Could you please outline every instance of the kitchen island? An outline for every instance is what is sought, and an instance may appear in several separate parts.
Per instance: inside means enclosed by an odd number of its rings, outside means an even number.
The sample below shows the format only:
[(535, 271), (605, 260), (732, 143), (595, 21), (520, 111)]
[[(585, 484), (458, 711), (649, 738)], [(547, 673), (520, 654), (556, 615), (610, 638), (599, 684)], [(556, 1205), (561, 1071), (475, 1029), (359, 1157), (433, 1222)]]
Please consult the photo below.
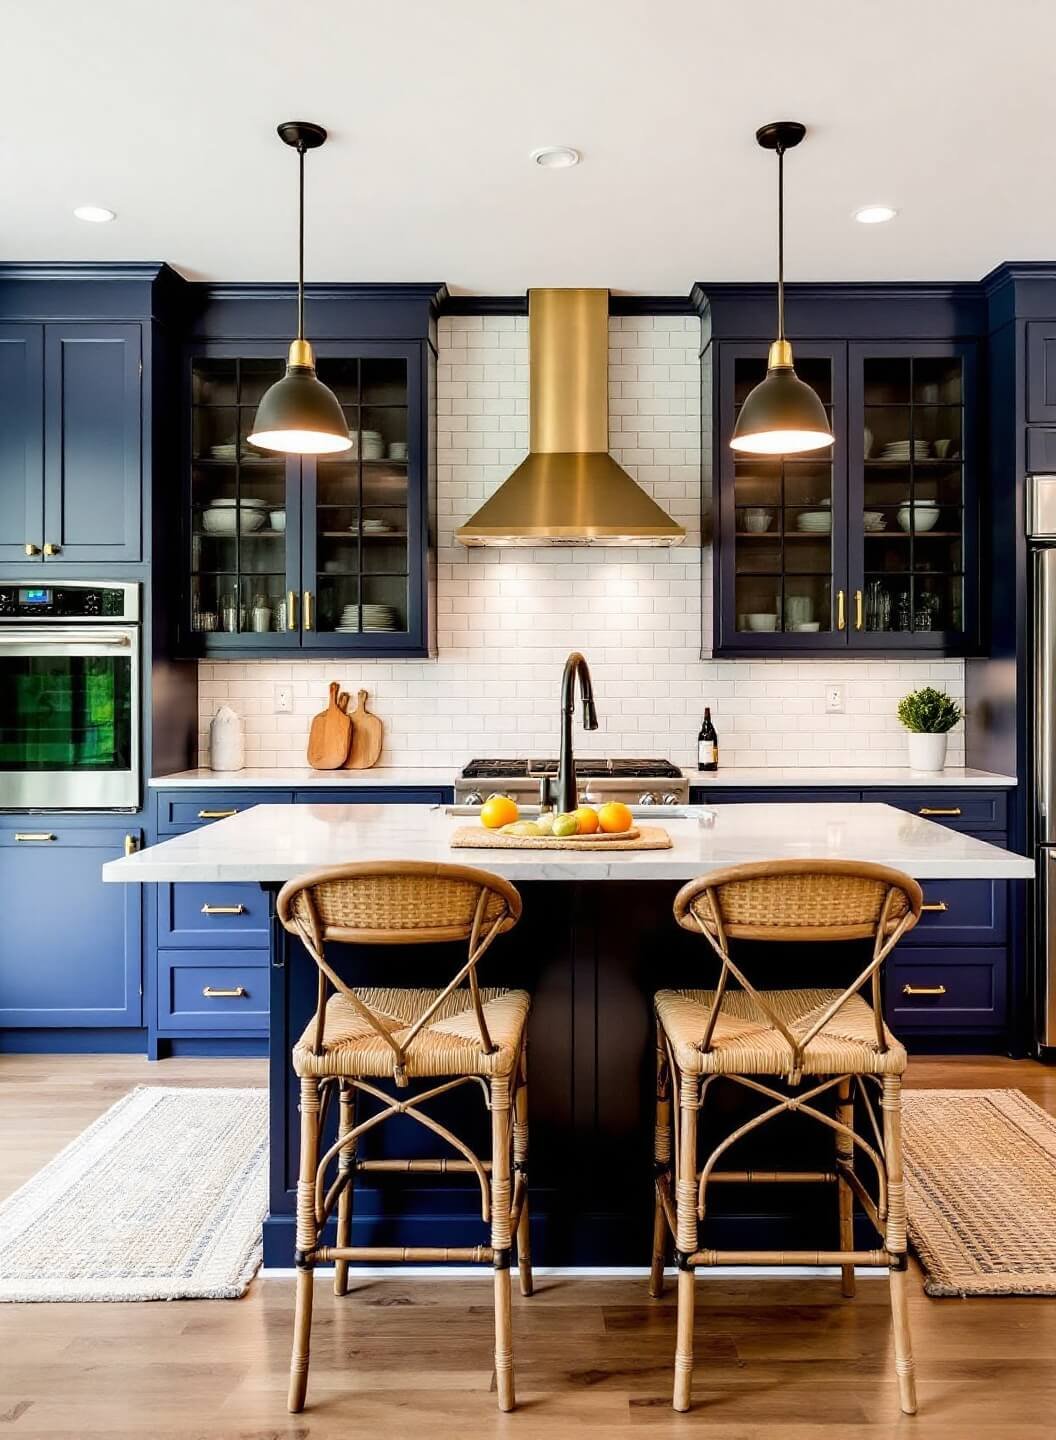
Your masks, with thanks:
[[(116, 883), (258, 883), (273, 893), (292, 875), (354, 860), (393, 859), (467, 863), (499, 873), (523, 889), (524, 913), (517, 928), (498, 942), (481, 969), (484, 984), (520, 985), (534, 996), (530, 1027), (533, 1235), (540, 1264), (647, 1263), (651, 1231), (653, 1043), (651, 994), (666, 985), (707, 985), (715, 972), (705, 943), (674, 926), (671, 899), (683, 881), (727, 865), (782, 857), (854, 859), (888, 864), (924, 881), (958, 882), (970, 889), (1033, 876), (1032, 863), (1015, 854), (883, 804), (717, 805), (685, 819), (656, 813), (674, 842), (669, 850), (596, 853), (526, 850), (453, 850), (450, 835), (464, 820), (432, 806), (261, 805), (104, 866), (103, 880)], [(296, 940), (272, 923), (270, 1052), (272, 1122), (270, 1212), (265, 1228), (265, 1263), (276, 1267), (291, 1263), (297, 1152), (296, 1087), (291, 1084), (290, 1050), (315, 1004), (316, 971)], [(438, 1185), (424, 1181), (390, 1190), (384, 1179), (357, 1187), (353, 1226), (354, 1244), (476, 1244), (482, 1235), (477, 1191), (454, 1180)], [(433, 984), (446, 982), (458, 962), (446, 946), (410, 951), (362, 947), (335, 957), (352, 983)], [(731, 1186), (710, 1226), (721, 1249), (745, 1242), (772, 1249), (786, 1242), (789, 1216), (803, 1196), (767, 1195), (767, 1214), (751, 1213), (756, 1198)], [(781, 983), (829, 983), (855, 961), (842, 947), (780, 947)], [(456, 1093), (446, 1114), (464, 1131), (479, 1118)], [(799, 1231), (797, 1247), (828, 1242), (833, 1217), (825, 1211), (812, 1240)], [(402, 1138), (396, 1122), (377, 1131), (377, 1143), (399, 1153)], [(806, 1164), (803, 1131), (786, 1138), (799, 1166)]]

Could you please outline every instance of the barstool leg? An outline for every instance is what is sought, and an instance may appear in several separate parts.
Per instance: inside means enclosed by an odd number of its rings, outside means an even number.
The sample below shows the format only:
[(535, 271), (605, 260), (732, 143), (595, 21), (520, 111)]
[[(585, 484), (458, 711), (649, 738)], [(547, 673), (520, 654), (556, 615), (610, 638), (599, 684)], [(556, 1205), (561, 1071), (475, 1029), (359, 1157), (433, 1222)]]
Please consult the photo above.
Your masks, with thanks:
[(670, 1079), (662, 1029), (657, 1025), (656, 1073), (656, 1107), (654, 1137), (654, 1220), (652, 1257), (649, 1287), (649, 1295), (656, 1299), (662, 1295), (664, 1284), (664, 1268), (668, 1243), (668, 1224), (661, 1200), (660, 1186), (665, 1173), (670, 1176), (671, 1148), (671, 1116)]
[(288, 1399), (288, 1410), (293, 1413), (300, 1412), (304, 1406), (308, 1376), (314, 1281), (311, 1255), (317, 1243), (315, 1216), (315, 1182), (318, 1151), (319, 1089), (316, 1079), (302, 1077), (300, 1087), (300, 1165), (297, 1192), (296, 1241), (298, 1267), (293, 1341)]
[(506, 1412), (514, 1410), (515, 1398), (512, 1347), (512, 1300), (510, 1267), (512, 1246), (510, 1223), (511, 1195), (510, 1162), (510, 1087), (507, 1079), (492, 1078), (490, 1085), (492, 1126), (491, 1241), (494, 1257), (495, 1353), (496, 1382), (499, 1410)]
[(516, 1094), (513, 1130), (513, 1151), (515, 1168), (521, 1174), (524, 1187), (522, 1206), (517, 1229), (517, 1257), (520, 1291), (523, 1296), (532, 1296), (534, 1288), (531, 1259), (529, 1205), (527, 1186), (528, 1142), (528, 1101), (526, 1048), (522, 1052), (520, 1068), (521, 1082)]
[[(841, 1250), (854, 1250), (854, 1196), (850, 1186), (840, 1173), (840, 1165), (844, 1164), (853, 1167), (854, 1157), (853, 1142), (849, 1136), (837, 1132), (835, 1142), (838, 1180), (839, 1240)], [(835, 1119), (853, 1130), (854, 1114), (851, 1077), (844, 1077), (838, 1086)], [(842, 1281), (842, 1294), (848, 1298), (854, 1297), (856, 1290), (854, 1265), (845, 1265), (841, 1267)]]
[(685, 1412), (690, 1409), (694, 1350), (695, 1272), (686, 1258), (696, 1251), (698, 1234), (697, 1217), (697, 1127), (700, 1087), (699, 1077), (680, 1074), (680, 1123), (679, 1166), (676, 1203), (678, 1276), (676, 1348), (674, 1370), (673, 1409)]
[[(355, 1147), (351, 1146), (338, 1153), (338, 1173), (345, 1182), (338, 1199), (336, 1242), (338, 1248), (350, 1246), (351, 1240), (351, 1228), (353, 1189), (355, 1181)], [(339, 1135), (345, 1136), (355, 1126), (355, 1105), (356, 1093), (353, 1086), (341, 1082), (340, 1096)], [(337, 1297), (346, 1296), (348, 1288), (348, 1261), (337, 1259), (335, 1265), (334, 1292)]]
[(908, 1310), (906, 1257), (907, 1245), (907, 1217), (901, 1141), (901, 1082), (899, 1077), (884, 1076), (882, 1100), (884, 1145), (888, 1182), (888, 1208), (886, 1248), (899, 1259), (889, 1272), (894, 1337), (895, 1365), (899, 1387), (901, 1407), (904, 1413), (913, 1414), (918, 1410)]

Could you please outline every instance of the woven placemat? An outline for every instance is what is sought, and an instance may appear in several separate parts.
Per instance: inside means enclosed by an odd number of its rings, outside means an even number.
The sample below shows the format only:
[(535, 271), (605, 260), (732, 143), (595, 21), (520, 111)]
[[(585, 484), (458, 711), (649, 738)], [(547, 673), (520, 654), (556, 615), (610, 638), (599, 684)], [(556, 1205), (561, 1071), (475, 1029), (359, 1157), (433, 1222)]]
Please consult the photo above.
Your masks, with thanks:
[(526, 837), (503, 834), (478, 825), (459, 827), (453, 832), (450, 843), (453, 848), (562, 850), (589, 851), (606, 854), (614, 850), (657, 850), (671, 848), (672, 842), (669, 833), (660, 827), (640, 826), (636, 838), (616, 836), (609, 837), (602, 843), (587, 837)]
[(931, 1296), (1006, 1295), (1056, 1295), (1056, 1120), (1018, 1090), (914, 1090), (903, 1092), (905, 1165), (910, 1239), (925, 1272), (925, 1291)]

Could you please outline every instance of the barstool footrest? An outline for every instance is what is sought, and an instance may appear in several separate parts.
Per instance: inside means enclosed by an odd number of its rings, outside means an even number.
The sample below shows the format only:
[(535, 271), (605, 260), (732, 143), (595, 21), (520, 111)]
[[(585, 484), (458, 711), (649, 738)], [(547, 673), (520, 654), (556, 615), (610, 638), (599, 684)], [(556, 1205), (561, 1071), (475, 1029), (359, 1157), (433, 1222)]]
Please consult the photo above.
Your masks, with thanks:
[(320, 1247), (312, 1253), (313, 1262), (317, 1264), (339, 1260), (351, 1262), (380, 1264), (413, 1262), (432, 1263), (492, 1263), (494, 1254), (491, 1246), (469, 1247)]
[[(465, 1160), (439, 1158), (437, 1159), (405, 1159), (357, 1160), (355, 1165), (356, 1171), (374, 1173), (439, 1174), (461, 1174), (476, 1173), (476, 1166)], [(480, 1167), (486, 1172), (490, 1172), (492, 1165), (491, 1161), (480, 1161)]]
[(897, 1268), (903, 1258), (883, 1249), (854, 1251), (834, 1250), (815, 1251), (741, 1250), (699, 1250), (688, 1256), (688, 1263), (693, 1266), (783, 1265), (794, 1266), (832, 1266), (855, 1265), (859, 1266)]
[(708, 1177), (708, 1184), (723, 1183), (750, 1184), (790, 1184), (835, 1183), (837, 1176), (833, 1171), (766, 1171), (753, 1169), (737, 1171), (712, 1171)]

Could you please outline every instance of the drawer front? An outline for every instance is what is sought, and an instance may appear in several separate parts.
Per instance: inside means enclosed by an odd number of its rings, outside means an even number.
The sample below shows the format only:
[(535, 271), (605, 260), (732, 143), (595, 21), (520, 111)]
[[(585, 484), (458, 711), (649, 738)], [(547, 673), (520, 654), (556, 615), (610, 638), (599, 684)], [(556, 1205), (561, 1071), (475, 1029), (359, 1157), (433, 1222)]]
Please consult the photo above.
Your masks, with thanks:
[(441, 804), (450, 799), (451, 791), (442, 787), (430, 788), (396, 788), (380, 787), (359, 787), (347, 790), (333, 788), (296, 792), (292, 795), (294, 803), (317, 804)]
[(1005, 1023), (1006, 1011), (1007, 954), (1004, 949), (968, 949), (954, 952), (921, 948), (911, 952), (900, 948), (888, 965), (885, 980), (885, 1007), (887, 1020), (895, 1035), (913, 1030), (948, 1030), (952, 1032), (999, 1028)]
[(164, 948), (188, 948), (210, 950), (240, 948), (269, 948), (268, 896), (257, 884), (188, 884), (162, 885), (158, 886), (158, 945)]
[(159, 957), (158, 976), (158, 1032), (247, 1031), (265, 1033), (268, 1027), (269, 991), (269, 970), (264, 953), (251, 951), (229, 951), (220, 956), (172, 951)]
[(790, 788), (761, 789), (747, 789), (691, 787), (691, 803), (712, 805), (753, 803), (764, 804), (787, 803), (844, 803), (857, 802), (861, 797), (859, 791), (824, 787), (813, 789)]
[(1005, 791), (965, 790), (960, 791), (938, 788), (934, 792), (923, 788), (919, 790), (865, 791), (863, 799), (884, 803), (960, 831), (981, 832), (990, 830), (1007, 831), (1007, 795)]
[[(922, 882), (925, 907), (917, 924), (899, 944), (897, 953), (908, 946), (983, 946), (1004, 944), (1007, 937), (1007, 881), (965, 880), (930, 880)], [(930, 909), (931, 905), (945, 907), (941, 909)]]
[(239, 790), (230, 792), (210, 791), (197, 792), (179, 791), (160, 791), (158, 801), (158, 832), (162, 835), (185, 833), (250, 808), (255, 805), (269, 803), (289, 803), (292, 795), (288, 791)]

